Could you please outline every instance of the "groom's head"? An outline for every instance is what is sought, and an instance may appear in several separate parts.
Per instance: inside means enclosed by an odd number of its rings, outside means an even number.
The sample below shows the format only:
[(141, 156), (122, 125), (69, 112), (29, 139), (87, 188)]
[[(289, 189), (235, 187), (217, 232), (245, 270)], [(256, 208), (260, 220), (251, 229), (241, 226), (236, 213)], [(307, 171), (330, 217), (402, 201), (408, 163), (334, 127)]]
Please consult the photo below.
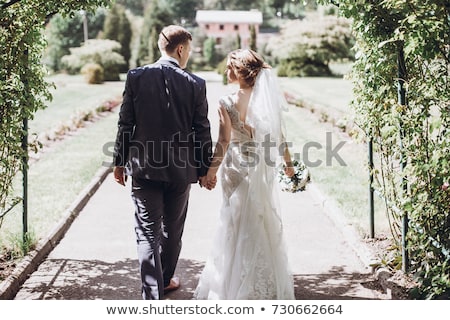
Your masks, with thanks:
[(176, 59), (179, 63), (181, 68), (185, 68), (187, 64), (188, 60), (190, 56), (192, 36), (186, 29), (180, 26), (174, 25), (169, 25), (162, 30), (159, 36), (158, 46), (162, 54), (170, 56)]

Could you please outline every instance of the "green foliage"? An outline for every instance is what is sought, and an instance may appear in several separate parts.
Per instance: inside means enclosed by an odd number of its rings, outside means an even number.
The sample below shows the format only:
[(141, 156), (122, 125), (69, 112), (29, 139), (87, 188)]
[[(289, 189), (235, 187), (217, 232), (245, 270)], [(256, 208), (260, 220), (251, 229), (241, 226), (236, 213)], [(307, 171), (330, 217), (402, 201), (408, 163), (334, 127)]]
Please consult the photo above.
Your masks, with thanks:
[(348, 59), (353, 59), (354, 55), (351, 49), (354, 43), (354, 39), (351, 30), (349, 20), (341, 17), (334, 16), (314, 17), (303, 20), (293, 20), (286, 23), (282, 28), (280, 37), (273, 37), (269, 42), (266, 49), (275, 60), (279, 62), (279, 76), (297, 77), (298, 76), (330, 76), (332, 73), (329, 67), (330, 62)]
[(160, 56), (160, 55), (157, 43), (160, 31), (166, 26), (173, 23), (173, 18), (169, 9), (157, 0), (153, 0), (147, 8), (144, 17), (144, 23), (141, 35), (138, 57), (138, 66), (155, 62)]
[(138, 16), (142, 16), (144, 11), (145, 5), (148, 1), (149, 0), (116, 0), (116, 3), (121, 5), (132, 12), (134, 16), (135, 15)]
[(270, 7), (278, 8), (278, 5), (273, 4), (276, 2), (283, 2), (282, 7), (286, 3), (290, 3), (292, 0), (275, 1), (269, 0), (260, 1), (262, 0), (226, 0), (228, 1), (222, 0), (204, 0), (204, 6), (206, 9), (219, 10), (245, 10), (258, 9), (265, 12), (265, 8)]
[(207, 64), (210, 66), (215, 66), (218, 61), (217, 57), (218, 58), (215, 46), (216, 46), (216, 42), (214, 38), (209, 38), (204, 42), (203, 47), (203, 55), (205, 59)]
[(191, 24), (195, 23), (195, 16), (197, 10), (202, 9), (203, 5), (203, 0), (166, 0), (168, 7), (170, 7), (174, 18), (178, 24)]
[(67, 55), (62, 58), (62, 64), (70, 74), (78, 74), (83, 66), (89, 63), (99, 64), (104, 69), (104, 80), (109, 81), (115, 81), (120, 79), (119, 74), (125, 63), (124, 58), (120, 54), (121, 45), (117, 41), (96, 39), (97, 40), (88, 40), (83, 46), (76, 48), (70, 48), (71, 55)]
[(130, 47), (132, 35), (131, 24), (125, 12), (125, 8), (122, 6), (117, 4), (112, 7), (107, 16), (105, 20), (103, 32), (103, 38), (117, 41), (121, 44), (121, 48), (119, 53), (123, 56), (125, 60), (125, 64), (122, 71), (128, 70), (129, 66), (129, 61), (131, 57), (131, 47)]
[(104, 70), (102, 66), (96, 63), (88, 63), (82, 67), (81, 72), (85, 76), (87, 83), (92, 84), (100, 84), (104, 82)]
[[(389, 204), (393, 204), (398, 210), (388, 207), (392, 221), (392, 232), (395, 237), (399, 237), (402, 216), (407, 213), (409, 220), (408, 246), (411, 262), (411, 270), (417, 277), (420, 286), (414, 291), (415, 297), (431, 299), (448, 298), (450, 294), (450, 238), (450, 218), (449, 214), (450, 192), (448, 185), (450, 178), (450, 83), (450, 3), (439, 0), (420, 0), (348, 1), (340, 0), (339, 5), (340, 12), (354, 21), (353, 26), (357, 36), (357, 58), (354, 68), (353, 76), (355, 97), (353, 103), (359, 125), (368, 135), (372, 135), (381, 160), (377, 171), (375, 188), (379, 189)], [(399, 100), (399, 83), (403, 83), (406, 94), (406, 104)], [(402, 171), (399, 163), (403, 159), (406, 168)], [(405, 64), (398, 64), (404, 53)], [(406, 191), (403, 187), (403, 181), (408, 186)]]
[(254, 51), (256, 52), (257, 50), (257, 38), (256, 29), (254, 25), (251, 25), (250, 30), (250, 35), (249, 48)]
[(217, 68), (217, 72), (221, 75), (222, 75), (222, 83), (226, 85), (228, 83), (227, 72), (227, 58), (225, 58), (218, 64)]
[(267, 3), (268, 7), (272, 9), (272, 12), (277, 13), (277, 12), (281, 13), (282, 17), (292, 19), (296, 19), (305, 17), (305, 12), (311, 11), (315, 11), (317, 8), (317, 4), (315, 0), (302, 1), (290, 0), (268, 0)]
[(21, 143), (23, 135), (23, 122), (24, 118), (31, 119), (36, 111), (45, 107), (45, 101), (50, 99), (49, 85), (44, 79), (46, 72), (42, 64), (42, 55), (46, 44), (43, 34), (45, 23), (50, 16), (58, 12), (66, 16), (81, 9), (93, 9), (100, 5), (105, 5), (108, 1), (98, 0), (84, 0), (80, 1), (70, 0), (63, 1), (59, 0), (31, 0), (18, 2), (14, 1), (8, 2), (2, 1), (0, 13), (0, 160), (0, 211), (4, 211), (8, 204), (8, 197), (11, 191), (12, 181), (21, 164), (21, 160), (28, 157), (28, 150), (23, 150)]
[(27, 253), (34, 249), (36, 244), (38, 240), (33, 232), (28, 232), (24, 236), (17, 234), (10, 234), (9, 238), (10, 247), (6, 249), (8, 257), (13, 260), (24, 257)]
[(294, 56), (281, 60), (278, 66), (277, 75), (281, 77), (307, 77), (332, 76), (332, 73), (328, 65), (324, 63), (318, 58), (316, 54), (309, 55), (305, 52), (304, 48), (299, 48), (299, 51), (297, 52), (298, 56)]
[[(78, 11), (71, 16), (62, 16), (61, 14), (57, 14), (52, 17), (46, 27), (45, 33), (48, 45), (45, 51), (43, 59), (46, 66), (55, 73), (61, 69), (61, 58), (65, 55), (69, 54), (69, 49), (75, 47), (81, 46), (84, 41), (83, 20), (83, 16)], [(98, 35), (103, 28), (106, 12), (106, 8), (99, 8), (92, 12), (86, 12), (88, 27), (88, 38), (91, 39), (97, 38)]]

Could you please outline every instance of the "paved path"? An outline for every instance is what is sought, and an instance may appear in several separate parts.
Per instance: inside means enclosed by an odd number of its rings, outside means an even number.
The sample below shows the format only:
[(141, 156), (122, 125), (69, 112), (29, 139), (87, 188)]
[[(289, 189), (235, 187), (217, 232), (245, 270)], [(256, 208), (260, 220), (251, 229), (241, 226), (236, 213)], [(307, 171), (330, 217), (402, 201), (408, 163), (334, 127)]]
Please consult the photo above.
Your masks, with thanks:
[[(133, 208), (129, 193), (129, 185), (124, 188), (115, 183), (110, 173), (106, 179), (75, 220), (62, 240), (24, 284), (14, 299), (109, 299), (120, 300), (140, 299), (140, 285), (136, 251), (133, 230)], [(312, 183), (306, 192), (291, 194), (280, 192), (285, 230), (285, 235), (291, 266), (295, 279), (296, 299), (385, 299), (367, 266), (369, 258), (366, 249), (350, 227), (343, 222), (338, 212), (328, 207), (328, 203)], [(190, 206), (183, 241), (183, 247), (177, 272), (181, 276), (182, 288), (168, 295), (167, 299), (191, 299), (206, 257), (211, 249), (210, 245), (215, 229), (221, 198), (220, 186), (213, 191), (202, 189), (194, 184), (191, 194)], [(208, 85), (208, 93), (211, 106), (211, 121), (214, 126), (218, 122), (213, 102), (226, 90), (219, 82), (210, 81)], [(218, 130), (213, 127), (213, 135)]]

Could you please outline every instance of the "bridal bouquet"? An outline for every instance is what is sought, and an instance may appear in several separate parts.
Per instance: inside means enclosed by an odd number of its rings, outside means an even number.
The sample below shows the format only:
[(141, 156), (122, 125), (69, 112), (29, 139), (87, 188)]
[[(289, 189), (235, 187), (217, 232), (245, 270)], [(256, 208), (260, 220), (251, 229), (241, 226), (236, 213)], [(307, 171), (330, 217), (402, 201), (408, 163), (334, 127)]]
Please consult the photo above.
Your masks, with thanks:
[(294, 193), (300, 191), (304, 191), (308, 182), (311, 180), (309, 171), (305, 164), (294, 159), (293, 164), (295, 174), (291, 177), (286, 176), (284, 170), (285, 166), (284, 164), (280, 167), (279, 174), (279, 181), (281, 185), (283, 191)]

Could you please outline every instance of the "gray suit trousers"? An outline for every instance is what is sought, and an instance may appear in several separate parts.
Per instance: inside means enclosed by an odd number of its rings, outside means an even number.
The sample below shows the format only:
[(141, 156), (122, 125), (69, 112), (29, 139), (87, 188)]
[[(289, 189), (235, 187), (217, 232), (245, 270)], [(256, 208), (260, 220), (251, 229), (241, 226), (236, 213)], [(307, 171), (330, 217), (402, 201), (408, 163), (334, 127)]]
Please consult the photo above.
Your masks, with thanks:
[(164, 292), (164, 287), (168, 285), (175, 272), (182, 244), (181, 240), (188, 206), (188, 201), (190, 190), (190, 184), (162, 182), (133, 178), (132, 185), (132, 197), (135, 207), (135, 230), (142, 285), (142, 297), (146, 300), (158, 300), (163, 298)]

